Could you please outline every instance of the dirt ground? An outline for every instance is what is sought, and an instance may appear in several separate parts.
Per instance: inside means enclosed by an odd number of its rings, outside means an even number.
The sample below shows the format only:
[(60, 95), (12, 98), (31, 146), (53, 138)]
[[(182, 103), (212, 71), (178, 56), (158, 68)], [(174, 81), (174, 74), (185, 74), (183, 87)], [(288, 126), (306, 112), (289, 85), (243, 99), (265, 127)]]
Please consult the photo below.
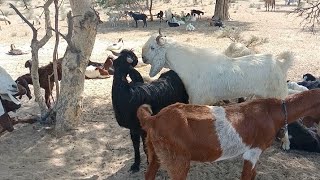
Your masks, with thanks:
[[(112, 78), (106, 79), (85, 80), (83, 111), (85, 117), (77, 129), (71, 134), (60, 138), (56, 138), (47, 133), (45, 129), (37, 125), (16, 125), (13, 133), (5, 133), (0, 136), (0, 180), (41, 179), (104, 179), (108, 180), (129, 179), (143, 179), (146, 166), (146, 159), (141, 150), (142, 163), (140, 172), (132, 174), (128, 171), (134, 159), (132, 146), (128, 130), (119, 127), (114, 117), (111, 101), (111, 94)], [(288, 73), (288, 79), (295, 80), (300, 80), (303, 74), (308, 72), (320, 76), (319, 64), (320, 48), (319, 34), (313, 35), (309, 32), (301, 30), (300, 22), (301, 18), (285, 14), (297, 6), (284, 6), (284, 1), (276, 1), (276, 12), (265, 12), (263, 2), (253, 0), (251, 1), (239, 1), (231, 4), (230, 11), (231, 20), (225, 23), (227, 27), (242, 27), (245, 38), (254, 35), (264, 38), (268, 38), (268, 42), (257, 47), (258, 52), (276, 55), (285, 50), (293, 51), (296, 55), (296, 60)], [(179, 41), (193, 46), (210, 47), (222, 51), (232, 42), (227, 38), (217, 38), (222, 31), (215, 27), (209, 27), (206, 19), (213, 15), (213, 5), (206, 1), (201, 5), (193, 5), (189, 3), (172, 1), (168, 3), (159, 2), (155, 4), (154, 13), (161, 9), (164, 10), (171, 6), (172, 11), (179, 13), (183, 10), (187, 12), (194, 8), (202, 10), (206, 13), (200, 21), (195, 22), (196, 32), (186, 32), (185, 26), (170, 28), (165, 24), (157, 22), (148, 22), (148, 28), (142, 28), (142, 22), (139, 22), (139, 28), (127, 27), (123, 21), (116, 28), (111, 26), (102, 10), (98, 9), (104, 22), (100, 25), (91, 59), (93, 61), (103, 62), (108, 54), (106, 47), (122, 37), (127, 48), (134, 48), (138, 56), (141, 56), (141, 48), (151, 34), (157, 33), (159, 27), (163, 27), (163, 33), (174, 38)], [(280, 150), (280, 145), (276, 142), (261, 157), (257, 165), (257, 175), (256, 179), (261, 180), (301, 180), (320, 179), (320, 154), (295, 151), (291, 150), (287, 152)], [(31, 30), (6, 4), (2, 4), (0, 9), (8, 11), (12, 24), (7, 26), (1, 21), (0, 42), (0, 66), (6, 69), (14, 79), (28, 72), (24, 67), (25, 61), (31, 58), (31, 53), (15, 57), (7, 54), (10, 44), (14, 43), (19, 48), (30, 53)], [(239, 179), (242, 171), (242, 159), (240, 158), (214, 163), (193, 163), (188, 176), (189, 180), (220, 179), (218, 180)], [(34, 99), (28, 100), (26, 96), (22, 98), (22, 107), (15, 113), (10, 114), (15, 117), (25, 118), (39, 114), (39, 109)], [(45, 65), (51, 60), (54, 42), (54, 37), (39, 51), (40, 65)], [(157, 179), (169, 179), (162, 169), (157, 175)], [(60, 57), (64, 52), (66, 44), (62, 39), (59, 49)], [(141, 73), (147, 75), (150, 67), (144, 66), (138, 68)], [(65, 21), (58, 21), (62, 25), (61, 31), (65, 32)], [(39, 31), (39, 39), (43, 34), (43, 26)], [(24, 14), (28, 14), (22, 7), (18, 6)], [(42, 12), (38, 10), (33, 13), (38, 15)]]

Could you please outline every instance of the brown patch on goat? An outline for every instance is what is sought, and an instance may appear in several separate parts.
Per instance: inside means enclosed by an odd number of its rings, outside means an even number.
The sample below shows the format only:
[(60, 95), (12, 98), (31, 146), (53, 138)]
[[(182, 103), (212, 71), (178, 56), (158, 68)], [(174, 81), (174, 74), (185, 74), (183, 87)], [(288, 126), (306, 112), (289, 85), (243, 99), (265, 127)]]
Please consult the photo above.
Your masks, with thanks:
[[(214, 161), (221, 157), (223, 149), (220, 146), (220, 141), (213, 122), (217, 121), (207, 106), (191, 105), (176, 103), (161, 110), (157, 115), (153, 116), (146, 106), (139, 107), (137, 114), (143, 129), (147, 132), (148, 150), (151, 156), (150, 161), (145, 177), (148, 180), (154, 179), (159, 166), (156, 156), (168, 172), (171, 179), (175, 180), (186, 179), (191, 160), (195, 161), (206, 162)], [(245, 159), (241, 179), (254, 179), (256, 174), (256, 167), (249, 157), (253, 157), (258, 160), (260, 154), (251, 156), (250, 151), (256, 149), (263, 152), (266, 148), (270, 147), (277, 133), (285, 124), (285, 116), (282, 105), (282, 101), (278, 99), (270, 98), (268, 99), (258, 99), (234, 105), (225, 106), (224, 109), (227, 119), (240, 137), (242, 142), (249, 150), (245, 149), (245, 155), (248, 151), (249, 159)], [(304, 116), (316, 117), (320, 111), (320, 90), (310, 90), (287, 97), (284, 101), (287, 109), (287, 118), (289, 124)]]

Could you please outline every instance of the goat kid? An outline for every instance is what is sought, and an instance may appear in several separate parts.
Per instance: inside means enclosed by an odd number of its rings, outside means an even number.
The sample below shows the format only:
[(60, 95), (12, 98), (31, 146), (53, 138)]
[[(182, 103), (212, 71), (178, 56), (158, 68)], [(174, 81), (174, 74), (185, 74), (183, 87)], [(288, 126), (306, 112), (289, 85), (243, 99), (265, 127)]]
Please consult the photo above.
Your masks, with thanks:
[(145, 177), (146, 180), (153, 180), (159, 168), (159, 161), (167, 171), (171, 179), (176, 180), (182, 180), (186, 179), (190, 166), (190, 161), (198, 161), (203, 162), (218, 161), (232, 158), (237, 156), (242, 155), (244, 162), (241, 178), (243, 180), (254, 179), (256, 174), (256, 164), (262, 152), (271, 146), (276, 134), (286, 123), (291, 123), (304, 116), (314, 116), (320, 112), (320, 90), (311, 90), (289, 96), (284, 100), (272, 98), (264, 99), (257, 99), (239, 104), (222, 107), (218, 106), (190, 105), (179, 103), (169, 106), (163, 109), (156, 115), (152, 116), (152, 111), (150, 105), (143, 105), (138, 108), (137, 115), (143, 128), (147, 133), (147, 143), (149, 159), (149, 163)]

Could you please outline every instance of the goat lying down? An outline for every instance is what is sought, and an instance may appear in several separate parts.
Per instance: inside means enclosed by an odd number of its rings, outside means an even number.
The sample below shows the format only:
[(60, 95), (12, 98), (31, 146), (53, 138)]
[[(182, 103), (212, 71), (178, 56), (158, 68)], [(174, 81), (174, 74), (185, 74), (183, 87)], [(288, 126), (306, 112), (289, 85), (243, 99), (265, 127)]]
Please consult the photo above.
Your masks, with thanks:
[(146, 141), (148, 149), (148, 157), (149, 163), (145, 177), (146, 180), (153, 180), (160, 166), (159, 161), (167, 172), (172, 180), (182, 180), (186, 179), (190, 166), (190, 161), (198, 161), (203, 162), (218, 161), (232, 158), (237, 156), (242, 155), (244, 162), (241, 180), (247, 180), (254, 179), (256, 174), (256, 164), (262, 152), (271, 146), (277, 132), (287, 123), (291, 123), (304, 116), (315, 116), (319, 114), (320, 110), (320, 90), (310, 90), (289, 96), (283, 100), (273, 98), (263, 99), (256, 99), (239, 104), (222, 107), (222, 106), (189, 105), (180, 103), (174, 104), (162, 109), (158, 114), (152, 116), (152, 111), (149, 105), (143, 105), (138, 108), (137, 115), (143, 128), (147, 133), (147, 137)]

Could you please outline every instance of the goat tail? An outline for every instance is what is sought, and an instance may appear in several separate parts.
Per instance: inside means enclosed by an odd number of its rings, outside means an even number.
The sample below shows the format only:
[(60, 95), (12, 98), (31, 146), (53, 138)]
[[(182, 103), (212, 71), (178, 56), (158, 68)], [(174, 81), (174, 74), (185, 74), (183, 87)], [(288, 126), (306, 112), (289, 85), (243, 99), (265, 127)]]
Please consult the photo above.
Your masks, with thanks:
[(282, 61), (278, 61), (279, 64), (283, 72), (287, 72), (289, 68), (293, 63), (294, 58), (294, 54), (293, 53), (289, 51), (284, 51), (286, 52), (283, 52), (277, 56), (277, 60), (284, 60)]
[(151, 119), (153, 113), (150, 105), (146, 104), (144, 104), (140, 106), (137, 111), (137, 116), (140, 121), (140, 122), (142, 129), (146, 131), (153, 126), (153, 121)]

